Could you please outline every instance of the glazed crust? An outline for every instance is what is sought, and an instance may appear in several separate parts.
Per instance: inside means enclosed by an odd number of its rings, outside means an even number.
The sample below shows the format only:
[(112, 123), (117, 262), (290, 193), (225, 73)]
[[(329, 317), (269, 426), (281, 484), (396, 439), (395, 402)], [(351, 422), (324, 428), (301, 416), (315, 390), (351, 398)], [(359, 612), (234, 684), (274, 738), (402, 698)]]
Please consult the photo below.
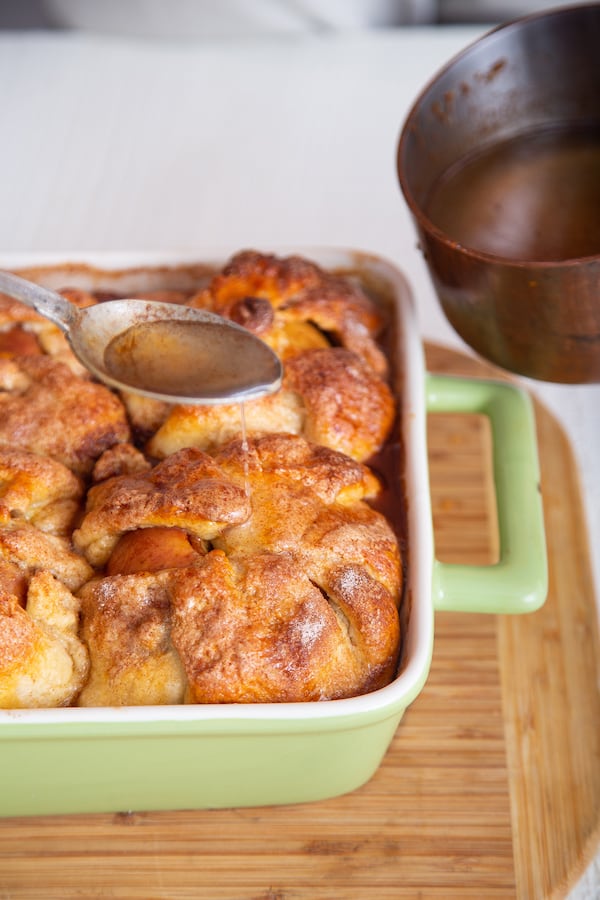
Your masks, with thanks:
[[(224, 552), (212, 551), (200, 567), (179, 572), (173, 584), (173, 640), (185, 667), (188, 680), (187, 701), (196, 703), (233, 702), (295, 702), (342, 698), (381, 686), (391, 677), (398, 638), (397, 619), (392, 598), (377, 585), (377, 593), (353, 590), (329, 594), (306, 575), (299, 561), (289, 554), (258, 553), (243, 559), (229, 559)], [(376, 610), (377, 624), (370, 627), (370, 634), (360, 630), (367, 603), (369, 618)], [(333, 574), (330, 584), (334, 587), (337, 581)]]
[[(297, 256), (281, 257), (249, 250), (236, 254), (199, 297), (192, 300), (192, 304), (210, 308), (221, 315), (234, 319), (257, 333), (269, 343), (269, 334), (278, 324), (311, 323), (313, 327), (332, 336), (335, 343), (355, 352), (364, 358), (366, 363), (380, 375), (387, 373), (387, 360), (375, 341), (383, 328), (384, 321), (380, 311), (359, 286), (349, 279), (330, 274), (312, 262)], [(257, 316), (248, 315), (248, 299), (256, 302), (257, 298), (268, 301), (273, 311), (270, 318), (263, 312)]]
[[(308, 349), (288, 358), (285, 364), (283, 384), (279, 393), (244, 403), (244, 420), (248, 436), (282, 432), (301, 436), (335, 450), (342, 452), (359, 461), (366, 461), (380, 449), (391, 430), (395, 414), (395, 404), (389, 386), (353, 352), (340, 348), (327, 347)], [(148, 453), (162, 459), (184, 446), (193, 446), (209, 451), (241, 434), (240, 404), (218, 406), (175, 406), (147, 444)]]
[(179, 451), (147, 472), (111, 478), (91, 488), (88, 494), (86, 514), (73, 536), (75, 547), (84, 553), (91, 565), (99, 568), (105, 564), (122, 534), (139, 528), (170, 526), (184, 529), (198, 538), (210, 540), (226, 526), (247, 520), (249, 513), (248, 500), (242, 487), (230, 482), (210, 456), (200, 451), (190, 448)]
[(145, 446), (152, 458), (163, 459), (184, 447), (194, 447), (211, 453), (242, 433), (242, 412), (247, 435), (282, 432), (301, 435), (305, 426), (306, 412), (302, 399), (295, 393), (286, 388), (285, 374), (283, 387), (277, 393), (244, 403), (243, 411), (239, 403), (210, 406), (173, 406), (165, 420)]
[(22, 608), (17, 598), (6, 591), (0, 590), (0, 708), (48, 707), (68, 705), (80, 691), (88, 672), (89, 665), (87, 651), (78, 636), (79, 602), (62, 583), (47, 572), (40, 572), (33, 577), (29, 586), (26, 610)]
[[(150, 292), (151, 298), (209, 308), (255, 332), (279, 354), (284, 366), (283, 386), (278, 393), (244, 404), (245, 440), (239, 405), (175, 406), (112, 391), (94, 381), (75, 359), (61, 331), (23, 305), (0, 296), (0, 706), (85, 706), (196, 703), (301, 702), (349, 697), (381, 687), (394, 676), (400, 647), (399, 605), (404, 578), (398, 540), (388, 521), (369, 504), (379, 495), (380, 483), (365, 463), (381, 448), (393, 428), (395, 405), (379, 340), (386, 321), (380, 310), (353, 280), (332, 275), (306, 259), (247, 252), (236, 255), (196, 296), (184, 291)], [(112, 296), (67, 288), (60, 291), (79, 307), (112, 300)]]
[(62, 463), (78, 475), (89, 474), (96, 458), (106, 449), (116, 443), (128, 440), (130, 433), (124, 410), (117, 397), (105, 387), (74, 375), (67, 366), (46, 356), (24, 356), (11, 358), (0, 358), (0, 446), (16, 447), (47, 456)]
[(78, 699), (79, 706), (136, 705), (170, 704), (183, 702), (186, 682), (179, 657), (172, 644), (170, 633), (171, 606), (168, 587), (169, 572), (117, 577), (89, 581), (80, 593), (83, 617), (82, 636), (89, 651), (91, 664), (90, 676)]
[(391, 392), (385, 382), (380, 378), (353, 352), (339, 347), (325, 350), (313, 350), (299, 354), (289, 361), (286, 368), (286, 385), (301, 398), (306, 411), (303, 434), (307, 439), (342, 452), (360, 461), (366, 461), (380, 449), (389, 433), (395, 416), (395, 406)]
[[(244, 404), (246, 431), (249, 435), (282, 432), (300, 435), (365, 462), (380, 449), (390, 433), (395, 413), (394, 398), (387, 382), (387, 362), (376, 340), (384, 325), (382, 313), (356, 284), (328, 273), (311, 262), (295, 256), (279, 257), (246, 251), (235, 256), (201, 293), (189, 302), (228, 317), (257, 334), (278, 354), (284, 366), (283, 388), (277, 393)], [(146, 446), (151, 455), (161, 459), (185, 445), (209, 450), (240, 434), (240, 413), (238, 404), (218, 406), (177, 406), (168, 411), (156, 409), (158, 426)]]
[(61, 463), (48, 457), (27, 451), (8, 447), (0, 447), (0, 523), (8, 523), (16, 519), (23, 519), (44, 531), (59, 535), (69, 535), (79, 510), (84, 491), (83, 481)]
[[(214, 466), (233, 488), (242, 489), (248, 483), (252, 512), (239, 522), (226, 524), (199, 548), (171, 529), (147, 529), (146, 541), (140, 531), (130, 532), (115, 545), (107, 567), (109, 576), (82, 589), (84, 632), (90, 650), (94, 693), (85, 689), (79, 702), (137, 702), (135, 673), (144, 672), (144, 702), (167, 703), (171, 684), (174, 653), (183, 667), (185, 702), (202, 703), (310, 701), (346, 697), (385, 685), (395, 671), (399, 644), (398, 604), (401, 584), (401, 567), (397, 541), (387, 521), (364, 501), (378, 494), (379, 482), (367, 467), (342, 454), (291, 435), (276, 434), (247, 442), (233, 441), (215, 454)], [(155, 641), (128, 643), (130, 634), (150, 616)], [(180, 465), (193, 464), (193, 456), (187, 455)], [(135, 541), (142, 541), (128, 548), (124, 542)], [(169, 549), (161, 554), (163, 541)]]

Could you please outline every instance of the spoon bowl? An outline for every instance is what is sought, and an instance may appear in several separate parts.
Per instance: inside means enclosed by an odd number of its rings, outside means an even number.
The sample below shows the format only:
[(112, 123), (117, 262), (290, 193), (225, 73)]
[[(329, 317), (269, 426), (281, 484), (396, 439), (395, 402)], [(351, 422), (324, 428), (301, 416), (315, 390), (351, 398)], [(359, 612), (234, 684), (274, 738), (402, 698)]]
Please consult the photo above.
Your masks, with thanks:
[(175, 304), (135, 299), (110, 300), (80, 309), (59, 294), (7, 272), (0, 272), (0, 291), (28, 305), (60, 327), (65, 333), (73, 351), (82, 364), (98, 378), (112, 387), (168, 402), (191, 404), (215, 404), (246, 401), (274, 392), (281, 386), (282, 366), (278, 357), (262, 340), (243, 327), (211, 312)]

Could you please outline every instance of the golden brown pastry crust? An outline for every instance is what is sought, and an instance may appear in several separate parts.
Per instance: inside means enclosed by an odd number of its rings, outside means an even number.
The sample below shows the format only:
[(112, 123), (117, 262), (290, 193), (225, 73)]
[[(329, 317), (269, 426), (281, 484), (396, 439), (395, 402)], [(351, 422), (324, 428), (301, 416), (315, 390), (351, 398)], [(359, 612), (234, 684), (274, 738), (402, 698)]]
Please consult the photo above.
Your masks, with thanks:
[(396, 536), (386, 519), (363, 501), (377, 497), (381, 486), (370, 469), (342, 454), (288, 435), (269, 435), (250, 443), (247, 455), (240, 441), (233, 442), (219, 454), (220, 465), (234, 478), (240, 480), (248, 473), (253, 508), (250, 520), (241, 526), (232, 526), (212, 541), (214, 547), (223, 549), (231, 556), (248, 556), (255, 552), (291, 553), (301, 562), (303, 570), (317, 583), (323, 586), (329, 572), (343, 564), (358, 565), (384, 586), (397, 605), (401, 578), (401, 563)]
[[(252, 514), (237, 523), (223, 524), (209, 544), (198, 548), (165, 529), (148, 528), (147, 543), (139, 531), (129, 533), (116, 544), (107, 565), (109, 576), (82, 589), (84, 630), (92, 661), (93, 693), (85, 689), (79, 702), (169, 702), (173, 668), (185, 674), (177, 686), (186, 702), (203, 703), (307, 701), (345, 697), (383, 686), (393, 674), (398, 652), (401, 569), (397, 540), (387, 521), (364, 501), (378, 493), (379, 482), (368, 468), (346, 456), (291, 435), (274, 434), (244, 443), (235, 440), (215, 453), (214, 466), (233, 488), (242, 489), (248, 483)], [(154, 637), (150, 640), (131, 639), (140, 621)], [(135, 687), (139, 676), (146, 680), (141, 701)], [(194, 464), (192, 455), (180, 459), (181, 467)], [(160, 553), (163, 540), (169, 551)]]
[[(19, 303), (0, 297), (0, 328), (8, 338), (0, 346), (0, 706), (22, 706), (311, 701), (351, 696), (380, 687), (392, 678), (398, 659), (402, 567), (397, 539), (389, 523), (369, 505), (381, 486), (364, 462), (380, 449), (392, 427), (395, 408), (378, 339), (385, 319), (360, 287), (300, 257), (281, 258), (249, 251), (236, 255), (195, 298), (183, 291), (144, 293), (154, 299), (207, 307), (244, 325), (269, 343), (284, 362), (284, 385), (277, 394), (244, 404), (248, 441), (241, 441), (240, 406), (173, 406), (125, 394), (120, 397), (92, 380), (77, 362), (59, 329)], [(61, 292), (79, 307), (109, 301), (112, 297), (67, 288)]]
[(24, 450), (0, 446), (0, 524), (16, 519), (23, 519), (44, 531), (59, 535), (70, 535), (84, 492), (83, 482), (61, 463), (50, 458)]
[[(380, 449), (391, 430), (395, 415), (395, 404), (389, 386), (355, 354), (341, 348), (326, 347), (307, 350), (286, 359), (282, 389), (275, 394), (244, 403), (243, 413), (247, 435), (286, 433), (302, 436), (312, 441), (344, 453), (359, 461), (366, 461)], [(163, 458), (185, 446), (193, 446), (210, 451), (242, 433), (242, 414), (239, 404), (226, 404), (218, 406), (175, 406), (147, 444), (147, 450), (152, 456)]]
[(167, 418), (173, 408), (171, 404), (152, 398), (134, 394), (126, 391), (119, 391), (120, 397), (126, 410), (129, 421), (131, 425), (134, 438), (142, 447), (160, 427)]
[(92, 473), (92, 480), (97, 483), (111, 477), (121, 475), (132, 475), (149, 471), (152, 467), (150, 462), (132, 443), (118, 443), (107, 449), (96, 461)]
[[(243, 325), (258, 335), (275, 350), (284, 364), (283, 386), (277, 394), (248, 402), (244, 406), (246, 430), (249, 435), (282, 432), (296, 434), (343, 452), (360, 461), (366, 461), (380, 449), (390, 433), (395, 413), (394, 398), (386, 380), (387, 362), (376, 340), (383, 327), (382, 313), (360, 288), (346, 279), (329, 274), (315, 264), (298, 257), (279, 257), (246, 251), (235, 256), (191, 304), (210, 309)], [(241, 433), (238, 404), (218, 406), (179, 406), (159, 411), (154, 423), (159, 423), (146, 448), (151, 455), (161, 459), (185, 445), (210, 450)]]
[[(377, 344), (377, 338), (383, 329), (384, 321), (381, 311), (367, 296), (359, 285), (346, 278), (339, 277), (324, 270), (313, 262), (297, 256), (280, 257), (248, 250), (236, 254), (213, 279), (206, 290), (191, 300), (191, 304), (212, 309), (219, 314), (239, 322), (257, 333), (268, 343), (277, 326), (292, 326), (301, 323), (309, 323), (318, 330), (332, 336), (334, 342), (358, 354), (375, 372), (384, 377), (387, 373), (387, 359)], [(270, 320), (261, 304), (259, 300), (268, 301), (272, 309)], [(252, 305), (261, 313), (252, 315)]]
[(356, 354), (341, 348), (331, 348), (326, 350), (312, 350), (296, 355), (286, 364), (286, 386), (301, 397), (306, 412), (303, 434), (307, 439), (342, 452), (360, 461), (366, 461), (379, 450), (390, 432), (395, 415), (395, 404), (389, 387)]
[(187, 406), (179, 405), (172, 407), (166, 419), (146, 445), (147, 452), (154, 458), (163, 459), (185, 447), (194, 447), (209, 452), (214, 451), (242, 433), (242, 415), (244, 419), (247, 435), (283, 432), (302, 435), (305, 425), (306, 411), (301, 399), (296, 393), (287, 390), (285, 384), (277, 393), (244, 403), (243, 410), (239, 403), (210, 406)]
[(78, 623), (79, 603), (69, 590), (48, 572), (40, 572), (33, 577), (29, 586), (26, 610), (22, 607), (15, 596), (0, 590), (0, 708), (50, 707), (68, 705), (78, 693), (86, 678), (89, 664), (86, 649), (78, 637)]
[(82, 557), (73, 551), (70, 543), (71, 531), (80, 511), (84, 488), (82, 481), (58, 461), (27, 451), (0, 447), (0, 587), (24, 604), (30, 579), (38, 572), (44, 571), (52, 574), (73, 591), (92, 576), (92, 569)]
[[(191, 702), (295, 702), (341, 698), (377, 686), (383, 672), (382, 657), (388, 662), (395, 647), (398, 632), (387, 628), (388, 642), (381, 640), (382, 629), (364, 654), (364, 645), (357, 648), (346, 624), (347, 618), (306, 574), (296, 559), (286, 554), (259, 553), (243, 560), (233, 560), (216, 550), (206, 556), (203, 567), (189, 570), (174, 581), (173, 641), (183, 661), (189, 681), (188, 698)], [(382, 604), (382, 611), (393, 623), (395, 611), (389, 601)]]
[(73, 550), (69, 539), (44, 532), (24, 521), (15, 520), (4, 524), (0, 531), (0, 558), (16, 567), (28, 577), (40, 571), (46, 571), (53, 574), (72, 590), (76, 590), (93, 575), (92, 568), (81, 555)]
[(90, 676), (78, 699), (78, 706), (92, 706), (176, 704), (184, 700), (185, 678), (179, 658), (172, 645), (170, 635), (171, 608), (168, 587), (169, 572), (118, 576), (88, 582), (80, 593), (83, 616), (82, 636), (88, 648), (91, 663)]
[(94, 567), (104, 566), (122, 533), (140, 528), (167, 526), (182, 528), (200, 539), (210, 540), (226, 526), (247, 520), (249, 513), (248, 499), (243, 488), (230, 482), (209, 455), (189, 447), (174, 454), (148, 472), (111, 478), (91, 488), (88, 493), (87, 510), (79, 528), (73, 534), (74, 544)]
[(112, 392), (105, 387), (74, 375), (67, 366), (46, 356), (25, 356), (9, 359), (0, 357), (0, 446), (18, 447), (59, 461), (77, 474), (89, 474), (97, 457), (111, 445), (130, 439), (129, 427), (122, 405)]

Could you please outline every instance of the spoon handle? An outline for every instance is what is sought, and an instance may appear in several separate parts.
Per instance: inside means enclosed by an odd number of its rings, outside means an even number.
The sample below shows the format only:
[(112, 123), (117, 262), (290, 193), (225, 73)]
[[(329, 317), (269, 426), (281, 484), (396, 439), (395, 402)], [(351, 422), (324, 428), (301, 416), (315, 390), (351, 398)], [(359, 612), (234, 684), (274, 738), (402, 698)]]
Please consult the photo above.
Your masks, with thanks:
[(0, 270), (0, 292), (20, 301), (26, 305), (33, 308), (43, 316), (49, 319), (59, 326), (63, 331), (68, 332), (71, 325), (78, 312), (77, 307), (58, 294), (52, 291), (7, 272)]

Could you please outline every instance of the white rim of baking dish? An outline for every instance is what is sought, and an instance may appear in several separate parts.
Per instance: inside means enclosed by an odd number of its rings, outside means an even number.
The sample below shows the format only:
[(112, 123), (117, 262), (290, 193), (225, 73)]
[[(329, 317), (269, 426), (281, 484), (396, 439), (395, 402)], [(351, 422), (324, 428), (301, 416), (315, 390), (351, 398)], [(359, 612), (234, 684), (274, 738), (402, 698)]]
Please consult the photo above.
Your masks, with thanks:
[[(300, 254), (327, 269), (362, 269), (385, 281), (392, 290), (397, 308), (397, 353), (404, 366), (395, 386), (401, 413), (401, 434), (404, 445), (404, 481), (407, 506), (407, 574), (404, 602), (410, 604), (410, 616), (403, 644), (401, 670), (393, 681), (378, 690), (351, 698), (294, 703), (206, 704), (82, 708), (78, 707), (0, 710), (0, 727), (14, 724), (74, 726), (78, 723), (147, 724), (160, 722), (195, 723), (238, 722), (245, 726), (260, 721), (312, 721), (323, 727), (328, 720), (338, 725), (341, 719), (379, 719), (401, 713), (418, 695), (428, 675), (433, 645), (434, 615), (432, 588), (434, 549), (427, 452), (426, 428), (425, 365), (412, 293), (405, 276), (395, 264), (376, 255), (358, 250), (333, 247), (260, 247), (260, 251), (281, 255)], [(75, 264), (88, 264), (100, 269), (118, 270), (141, 266), (205, 265), (219, 267), (240, 248), (201, 248), (168, 252), (138, 251), (16, 252), (0, 254), (0, 269), (18, 269)]]

